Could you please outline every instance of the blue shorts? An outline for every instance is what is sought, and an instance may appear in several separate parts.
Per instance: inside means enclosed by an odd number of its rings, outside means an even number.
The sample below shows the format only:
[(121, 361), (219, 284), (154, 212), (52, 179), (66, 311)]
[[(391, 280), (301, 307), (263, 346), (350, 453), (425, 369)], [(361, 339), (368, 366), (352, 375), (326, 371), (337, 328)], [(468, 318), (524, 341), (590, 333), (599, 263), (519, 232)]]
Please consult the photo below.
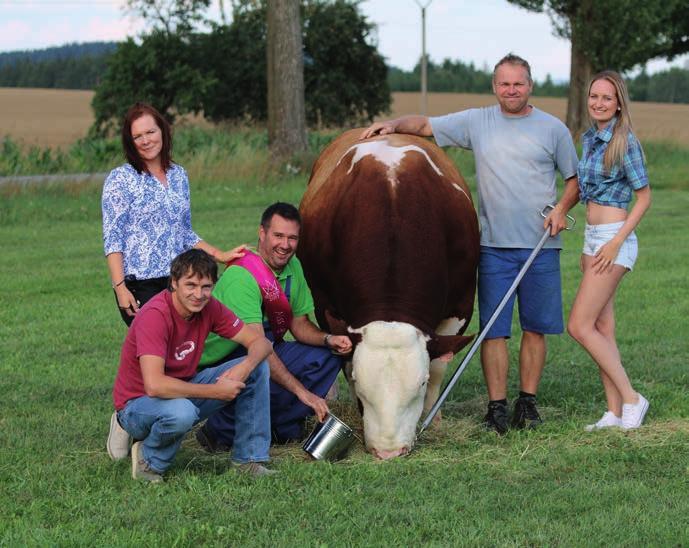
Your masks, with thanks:
[[(559, 255), (559, 249), (542, 249), (536, 257), (513, 294), (486, 335), (485, 339), (504, 338), (511, 337), (512, 318), (515, 299), (517, 297), (521, 330), (544, 334), (560, 334), (564, 331)], [(478, 287), (480, 329), (482, 330), (505, 295), (532, 251), (531, 249), (494, 248), (482, 246), (480, 252)]]

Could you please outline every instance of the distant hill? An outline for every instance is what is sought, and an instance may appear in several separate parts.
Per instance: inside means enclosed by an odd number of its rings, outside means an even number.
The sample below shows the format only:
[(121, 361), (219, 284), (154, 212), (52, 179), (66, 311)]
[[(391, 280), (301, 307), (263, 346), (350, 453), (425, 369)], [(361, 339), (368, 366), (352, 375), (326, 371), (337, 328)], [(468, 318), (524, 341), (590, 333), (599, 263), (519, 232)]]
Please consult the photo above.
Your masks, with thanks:
[(107, 60), (117, 47), (117, 42), (91, 42), (87, 43), (72, 43), (57, 47), (34, 50), (4, 52), (0, 53), (0, 87), (23, 87), (73, 89), (94, 89), (105, 71)]
[(80, 58), (86, 56), (96, 57), (109, 54), (115, 51), (118, 42), (88, 42), (86, 43), (71, 43), (61, 46), (32, 50), (21, 50), (5, 52), (0, 52), (0, 69), (6, 66), (12, 65), (22, 61), (30, 61), (35, 63), (49, 61), (57, 59), (65, 59)]

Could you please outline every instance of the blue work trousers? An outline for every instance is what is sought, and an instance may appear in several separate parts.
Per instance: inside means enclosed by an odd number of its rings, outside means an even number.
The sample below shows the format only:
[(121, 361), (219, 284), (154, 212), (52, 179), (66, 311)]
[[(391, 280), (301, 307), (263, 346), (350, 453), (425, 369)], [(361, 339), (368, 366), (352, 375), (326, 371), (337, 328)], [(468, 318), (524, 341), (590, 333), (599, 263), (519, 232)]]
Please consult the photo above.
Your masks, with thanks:
[[(310, 391), (320, 397), (324, 397), (334, 382), (342, 365), (342, 358), (333, 354), (329, 348), (306, 345), (298, 342), (282, 341), (274, 345), (274, 351), (289, 371), (293, 375)], [(295, 395), (271, 380), (270, 385), (270, 416), (273, 439), (278, 442), (294, 439), (300, 439), (303, 435), (303, 424), (305, 418), (314, 414), (312, 409), (301, 402)], [(232, 446), (235, 442), (235, 406), (231, 404), (219, 410), (208, 419), (205, 427), (218, 444)], [(237, 352), (245, 351), (241, 346), (229, 357), (235, 357)]]

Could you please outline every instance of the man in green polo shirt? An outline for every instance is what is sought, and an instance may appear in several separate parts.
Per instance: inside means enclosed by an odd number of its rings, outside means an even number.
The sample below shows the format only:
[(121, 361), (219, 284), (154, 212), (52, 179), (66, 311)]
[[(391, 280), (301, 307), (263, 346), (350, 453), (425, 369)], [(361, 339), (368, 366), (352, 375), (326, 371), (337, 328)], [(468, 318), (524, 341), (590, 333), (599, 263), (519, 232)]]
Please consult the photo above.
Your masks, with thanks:
[[(288, 328), (295, 341), (285, 341), (274, 333), (274, 317), (284, 311), (271, 312), (271, 303), (259, 286), (260, 276), (247, 267), (234, 264), (227, 268), (213, 290), (213, 296), (231, 309), (246, 324), (253, 324), (262, 328), (267, 338), (274, 341), (274, 352), (269, 356), (271, 421), (273, 440), (278, 443), (301, 439), (304, 435), (304, 419), (314, 413), (321, 422), (329, 411), (324, 397), (334, 382), (342, 364), (342, 358), (334, 353), (347, 355), (352, 349), (351, 340), (346, 336), (331, 335), (320, 330), (308, 317), (314, 308), (312, 296), (304, 276), (301, 264), (295, 254), (298, 242), (301, 222), (298, 210), (291, 204), (277, 202), (264, 210), (258, 232), (259, 238), (257, 251), (262, 263), (270, 269), (266, 275), (277, 280), (286, 299), (284, 307), (292, 312)], [(230, 405), (213, 415), (197, 433), (197, 440), (208, 450), (221, 450), (231, 447), (234, 439), (234, 408)], [(223, 363), (238, 356), (245, 350), (231, 341), (211, 334), (207, 339), (200, 365), (204, 367)]]

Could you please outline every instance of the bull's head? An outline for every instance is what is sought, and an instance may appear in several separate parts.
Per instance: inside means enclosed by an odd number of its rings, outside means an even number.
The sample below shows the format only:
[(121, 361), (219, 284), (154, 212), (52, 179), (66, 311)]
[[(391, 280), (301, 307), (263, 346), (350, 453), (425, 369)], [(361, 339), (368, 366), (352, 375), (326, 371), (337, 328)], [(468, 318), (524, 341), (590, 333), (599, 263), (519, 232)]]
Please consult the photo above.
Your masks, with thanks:
[(387, 459), (408, 453), (412, 448), (415, 438), (416, 426), (422, 412), (428, 379), (430, 360), (426, 345), (429, 338), (418, 329), (407, 323), (374, 321), (352, 332), (361, 333), (362, 338), (353, 355), (352, 378), (355, 392), (363, 407), (364, 436), (367, 449), (380, 458)]

